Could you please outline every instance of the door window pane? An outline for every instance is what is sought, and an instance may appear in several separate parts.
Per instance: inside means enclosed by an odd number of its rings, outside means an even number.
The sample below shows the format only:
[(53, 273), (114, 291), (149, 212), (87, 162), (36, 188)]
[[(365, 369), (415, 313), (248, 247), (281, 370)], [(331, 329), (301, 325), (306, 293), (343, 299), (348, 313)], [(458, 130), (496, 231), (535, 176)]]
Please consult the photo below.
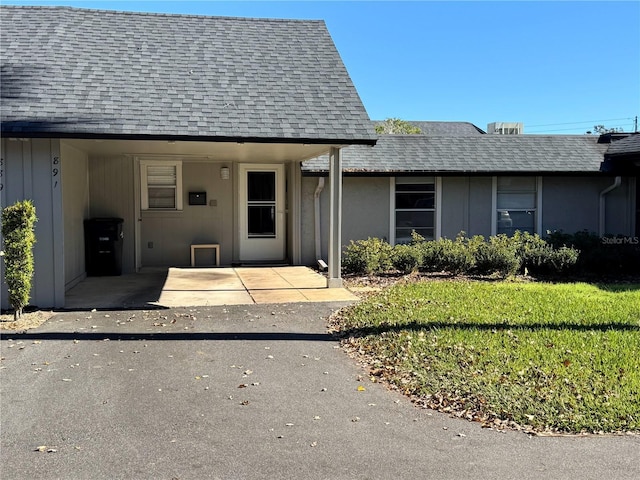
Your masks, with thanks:
[(248, 201), (275, 201), (275, 172), (248, 172), (247, 180), (248, 190)]
[(248, 236), (251, 237), (271, 238), (275, 237), (275, 206), (267, 205), (248, 205)]

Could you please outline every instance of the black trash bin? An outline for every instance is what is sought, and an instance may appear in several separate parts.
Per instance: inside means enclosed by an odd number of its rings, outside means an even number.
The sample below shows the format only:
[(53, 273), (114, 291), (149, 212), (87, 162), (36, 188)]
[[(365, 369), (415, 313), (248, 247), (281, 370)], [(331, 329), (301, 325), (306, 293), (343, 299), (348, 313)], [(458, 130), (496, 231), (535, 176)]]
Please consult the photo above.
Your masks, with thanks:
[(85, 260), (87, 276), (115, 276), (122, 275), (123, 219), (119, 218), (92, 218), (84, 221), (85, 245)]

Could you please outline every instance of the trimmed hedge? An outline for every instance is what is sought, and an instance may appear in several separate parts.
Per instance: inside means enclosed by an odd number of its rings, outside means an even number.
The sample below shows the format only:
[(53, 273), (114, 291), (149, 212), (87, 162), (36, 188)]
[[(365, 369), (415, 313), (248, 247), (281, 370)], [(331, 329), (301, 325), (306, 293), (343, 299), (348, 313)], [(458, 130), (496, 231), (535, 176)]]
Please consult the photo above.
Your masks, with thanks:
[(24, 307), (28, 305), (34, 270), (33, 247), (35, 243), (34, 225), (37, 220), (34, 205), (30, 200), (24, 200), (2, 209), (2, 234), (4, 241), (5, 278), (8, 288), (9, 301), (14, 309), (14, 318), (18, 319), (22, 314)]
[(505, 235), (492, 236), (487, 241), (481, 236), (466, 237), (463, 231), (453, 240), (445, 238), (429, 241), (414, 232), (411, 244), (392, 247), (385, 241), (375, 238), (353, 242), (344, 250), (343, 265), (345, 273), (362, 274), (375, 274), (396, 272), (409, 273), (416, 271), (433, 272), (444, 272), (454, 275), (464, 274), (493, 275), (504, 277), (518, 273), (528, 273), (543, 275), (555, 275), (571, 271), (579, 257), (579, 250), (563, 245), (555, 248), (537, 235), (517, 231), (511, 238)]

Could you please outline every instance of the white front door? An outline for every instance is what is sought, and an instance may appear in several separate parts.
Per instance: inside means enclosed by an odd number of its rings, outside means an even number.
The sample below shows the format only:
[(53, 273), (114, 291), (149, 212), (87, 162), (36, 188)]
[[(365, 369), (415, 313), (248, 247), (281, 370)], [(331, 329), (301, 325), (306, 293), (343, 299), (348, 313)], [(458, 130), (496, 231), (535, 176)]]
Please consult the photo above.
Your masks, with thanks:
[(282, 261), (285, 257), (285, 197), (284, 164), (240, 164), (239, 169), (239, 220), (240, 232), (239, 253), (240, 261)]

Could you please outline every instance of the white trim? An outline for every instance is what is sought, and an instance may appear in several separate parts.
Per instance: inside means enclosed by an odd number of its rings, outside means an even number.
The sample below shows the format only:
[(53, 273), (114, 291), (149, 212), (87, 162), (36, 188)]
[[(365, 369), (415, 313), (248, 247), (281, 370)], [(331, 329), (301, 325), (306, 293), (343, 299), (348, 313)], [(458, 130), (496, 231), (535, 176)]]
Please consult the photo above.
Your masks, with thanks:
[(301, 182), (301, 163), (294, 163), (290, 165), (289, 172), (291, 179), (290, 185), (292, 185), (292, 203), (289, 209), (291, 217), (291, 222), (293, 231), (291, 233), (292, 242), (291, 249), (291, 262), (295, 265), (300, 265), (302, 260), (301, 249), (301, 207), (302, 203)]
[(138, 157), (134, 157), (134, 259), (135, 271), (139, 272), (142, 267), (141, 242), (142, 235), (141, 234), (141, 224), (142, 220), (141, 211), (141, 196), (142, 188), (141, 190), (140, 160)]
[[(183, 193), (182, 170), (182, 160), (169, 159), (140, 159), (140, 188), (141, 210), (146, 211), (183, 211)], [(176, 207), (167, 209), (153, 208), (149, 207), (148, 189), (147, 178), (148, 180), (147, 169), (148, 166), (155, 166), (157, 165), (167, 166), (166, 165), (177, 167), (176, 168), (175, 203)]]
[[(265, 261), (281, 261), (285, 259), (286, 255), (287, 230), (288, 226), (285, 217), (286, 191), (286, 177), (285, 164), (281, 163), (266, 164), (256, 163), (243, 163), (238, 165), (238, 188), (237, 192), (238, 210), (238, 238), (239, 258), (240, 262)], [(249, 237), (247, 232), (248, 226), (247, 208), (248, 204), (247, 197), (247, 176), (248, 172), (275, 172), (275, 199), (274, 203), (275, 211), (275, 236), (259, 237)]]
[(491, 220), (491, 236), (495, 236), (497, 232), (497, 176), (492, 176), (492, 197)]
[(328, 270), (327, 287), (332, 288), (337, 288), (342, 287), (341, 267), (342, 233), (341, 229), (342, 225), (342, 153), (340, 147), (331, 147), (329, 155), (329, 166), (330, 204), (328, 259)]

